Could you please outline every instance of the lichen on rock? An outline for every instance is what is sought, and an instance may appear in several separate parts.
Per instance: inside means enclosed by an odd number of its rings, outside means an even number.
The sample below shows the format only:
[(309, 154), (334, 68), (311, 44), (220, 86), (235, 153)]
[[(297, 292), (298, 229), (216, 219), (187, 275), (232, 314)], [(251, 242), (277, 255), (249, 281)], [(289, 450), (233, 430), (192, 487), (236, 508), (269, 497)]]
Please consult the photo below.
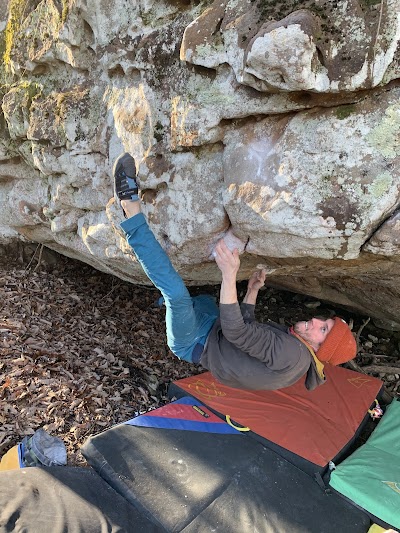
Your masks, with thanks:
[(0, 137), (0, 239), (3, 243), (17, 238), (30, 239), (133, 282), (148, 282), (118, 228), (123, 215), (112, 198), (112, 163), (122, 150), (131, 152), (136, 160), (145, 214), (155, 234), (188, 284), (205, 284), (219, 281), (219, 272), (209, 253), (220, 236), (238, 237), (242, 254), (241, 278), (246, 278), (257, 264), (285, 265), (284, 273), (274, 273), (271, 279), (282, 286), (334, 301), (387, 320), (397, 320), (400, 299), (385, 305), (389, 295), (387, 284), (379, 283), (378, 267), (391, 273), (395, 287), (400, 269), (398, 240), (399, 178), (399, 0), (390, 0), (384, 4), (359, 0), (343, 2), (221, 0), (193, 2), (104, 0), (96, 3), (79, 0), (9, 0), (5, 14), (0, 13), (1, 88)]
[(385, 115), (377, 126), (372, 129), (367, 138), (370, 143), (384, 156), (390, 159), (397, 158), (400, 154), (400, 104), (394, 104), (385, 110)]

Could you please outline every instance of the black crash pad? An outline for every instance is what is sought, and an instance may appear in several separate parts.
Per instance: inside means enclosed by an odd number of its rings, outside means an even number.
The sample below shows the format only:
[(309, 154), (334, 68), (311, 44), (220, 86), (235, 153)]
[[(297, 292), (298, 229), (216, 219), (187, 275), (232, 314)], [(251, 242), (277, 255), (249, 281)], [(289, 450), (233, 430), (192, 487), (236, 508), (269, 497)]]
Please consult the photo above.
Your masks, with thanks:
[(90, 464), (112, 486), (149, 518), (169, 532), (195, 533), (212, 531), (216, 533), (255, 531), (262, 533), (291, 532), (290, 533), (366, 533), (370, 522), (366, 514), (334, 494), (326, 494), (312, 478), (275, 453), (256, 441), (247, 438), (217, 417), (196, 399), (187, 397), (108, 430), (88, 440), (81, 451)]

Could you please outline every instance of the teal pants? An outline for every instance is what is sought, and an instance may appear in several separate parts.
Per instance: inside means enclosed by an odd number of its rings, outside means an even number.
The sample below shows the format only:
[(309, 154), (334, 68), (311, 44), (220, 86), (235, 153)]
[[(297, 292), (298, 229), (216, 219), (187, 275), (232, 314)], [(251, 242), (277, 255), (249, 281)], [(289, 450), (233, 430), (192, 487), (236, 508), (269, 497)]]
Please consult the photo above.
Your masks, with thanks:
[(219, 310), (213, 297), (209, 295), (203, 295), (192, 298), (189, 293), (183, 281), (172, 265), (168, 256), (156, 239), (148, 225), (143, 214), (139, 213), (121, 223), (121, 228), (125, 234), (127, 242), (133, 250), (138, 260), (147, 276), (162, 294), (166, 308), (166, 325), (167, 343), (172, 352), (179, 358), (191, 362), (198, 363), (208, 335), (219, 314)]

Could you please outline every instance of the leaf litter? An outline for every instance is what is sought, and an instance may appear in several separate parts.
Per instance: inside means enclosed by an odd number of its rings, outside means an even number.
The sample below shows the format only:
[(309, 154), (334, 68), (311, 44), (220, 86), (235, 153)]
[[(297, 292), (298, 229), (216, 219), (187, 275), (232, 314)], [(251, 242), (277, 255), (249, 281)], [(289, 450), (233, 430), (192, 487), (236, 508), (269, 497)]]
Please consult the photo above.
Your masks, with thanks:
[[(9, 255), (0, 255), (0, 290), (2, 305), (0, 319), (0, 456), (15, 444), (41, 427), (64, 440), (70, 465), (85, 466), (86, 462), (80, 452), (80, 447), (89, 436), (168, 402), (167, 387), (171, 381), (201, 372), (202, 368), (178, 360), (167, 347), (164, 323), (164, 309), (157, 306), (159, 292), (152, 288), (134, 285), (57, 254), (49, 252), (55, 260), (38, 264), (31, 270)], [(373, 328), (364, 317), (337, 311), (358, 329), (359, 352), (355, 369), (372, 369), (372, 374), (383, 379), (391, 396), (399, 396), (399, 374), (386, 372), (385, 367), (396, 372), (399, 366), (399, 334)], [(267, 287), (261, 292), (256, 312), (258, 320), (286, 323), (309, 318), (318, 306), (318, 313), (333, 310), (309, 297)], [(191, 293), (209, 292), (218, 296), (218, 286), (203, 288), (190, 288)], [(244, 294), (246, 286), (238, 284), (239, 296)]]

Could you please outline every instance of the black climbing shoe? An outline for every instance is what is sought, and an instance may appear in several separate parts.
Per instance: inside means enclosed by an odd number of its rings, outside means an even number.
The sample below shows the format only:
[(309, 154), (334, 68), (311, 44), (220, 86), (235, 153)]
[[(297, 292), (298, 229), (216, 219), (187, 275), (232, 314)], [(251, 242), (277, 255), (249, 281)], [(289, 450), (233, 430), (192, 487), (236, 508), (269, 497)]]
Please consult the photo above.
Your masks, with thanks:
[(114, 165), (113, 171), (114, 181), (114, 194), (116, 199), (120, 201), (123, 200), (131, 200), (136, 201), (139, 199), (138, 194), (138, 186), (136, 180), (136, 166), (133, 157), (128, 153), (122, 153), (117, 159)]

